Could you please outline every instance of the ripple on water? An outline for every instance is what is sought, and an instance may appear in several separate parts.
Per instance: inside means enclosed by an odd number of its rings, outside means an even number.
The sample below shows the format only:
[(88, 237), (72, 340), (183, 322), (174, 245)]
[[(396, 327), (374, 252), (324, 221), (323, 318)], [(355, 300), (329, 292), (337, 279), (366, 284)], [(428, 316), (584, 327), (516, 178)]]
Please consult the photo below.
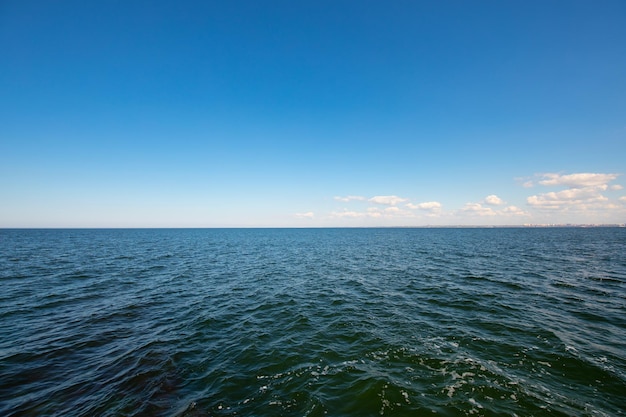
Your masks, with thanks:
[(4, 287), (0, 299), (0, 415), (103, 416), (271, 416), (376, 415), (521, 416), (618, 415), (626, 413), (626, 316), (626, 270), (623, 258), (626, 235), (622, 229), (565, 229), (561, 230), (481, 229), (187, 230), (114, 230), (0, 231), (0, 278)]

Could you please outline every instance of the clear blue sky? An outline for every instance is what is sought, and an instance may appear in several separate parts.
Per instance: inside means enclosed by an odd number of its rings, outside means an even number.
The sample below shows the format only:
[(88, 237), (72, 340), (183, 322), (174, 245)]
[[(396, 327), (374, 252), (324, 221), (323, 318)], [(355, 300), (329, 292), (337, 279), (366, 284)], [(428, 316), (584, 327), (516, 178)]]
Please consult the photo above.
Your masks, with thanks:
[(375, 226), (445, 224), (626, 223), (626, 37), (626, 2), (622, 1), (138, 1), (41, 1), (3, 0), (0, 9), (0, 227)]

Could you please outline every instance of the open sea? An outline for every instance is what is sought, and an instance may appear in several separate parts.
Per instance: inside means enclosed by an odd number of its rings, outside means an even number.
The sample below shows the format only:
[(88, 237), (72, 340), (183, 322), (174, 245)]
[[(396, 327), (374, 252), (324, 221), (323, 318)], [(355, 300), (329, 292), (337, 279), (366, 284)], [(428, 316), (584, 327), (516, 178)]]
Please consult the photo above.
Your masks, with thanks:
[(626, 416), (626, 228), (599, 228), (259, 229), (0, 230), (0, 416), (581, 416)]

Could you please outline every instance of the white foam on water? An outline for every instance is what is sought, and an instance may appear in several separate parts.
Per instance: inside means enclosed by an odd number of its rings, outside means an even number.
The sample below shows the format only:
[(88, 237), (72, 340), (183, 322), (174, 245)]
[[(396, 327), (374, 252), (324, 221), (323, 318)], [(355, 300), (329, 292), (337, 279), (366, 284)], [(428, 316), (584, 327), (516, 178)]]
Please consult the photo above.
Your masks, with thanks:
[(401, 394), (404, 398), (404, 399), (408, 405), (409, 404), (410, 404), (409, 396), (407, 392), (402, 390), (401, 389)]

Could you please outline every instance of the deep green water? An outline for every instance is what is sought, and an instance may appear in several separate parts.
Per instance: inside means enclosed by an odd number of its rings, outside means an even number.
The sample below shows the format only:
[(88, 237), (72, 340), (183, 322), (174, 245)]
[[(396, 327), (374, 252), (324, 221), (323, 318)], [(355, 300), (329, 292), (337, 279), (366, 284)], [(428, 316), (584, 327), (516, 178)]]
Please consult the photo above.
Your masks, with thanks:
[(616, 416), (626, 414), (626, 229), (615, 228), (499, 229), (301, 229), (99, 230), (0, 230), (0, 416), (434, 416)]

